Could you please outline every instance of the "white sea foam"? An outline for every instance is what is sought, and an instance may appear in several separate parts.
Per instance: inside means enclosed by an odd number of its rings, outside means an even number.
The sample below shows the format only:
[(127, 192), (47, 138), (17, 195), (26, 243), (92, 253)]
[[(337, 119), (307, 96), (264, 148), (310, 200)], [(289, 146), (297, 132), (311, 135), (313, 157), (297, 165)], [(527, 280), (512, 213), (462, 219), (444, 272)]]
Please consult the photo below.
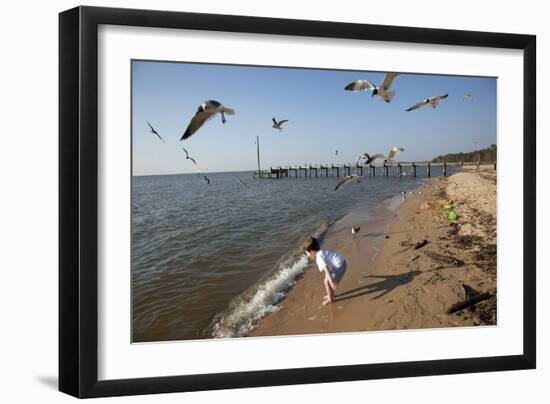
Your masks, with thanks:
[(212, 337), (218, 338), (237, 337), (245, 336), (258, 324), (259, 320), (269, 313), (277, 311), (280, 308), (277, 305), (286, 295), (290, 287), (294, 285), (297, 276), (304, 271), (308, 264), (307, 257), (303, 255), (294, 263), (279, 270), (274, 276), (259, 284), (256, 291), (252, 295), (250, 299), (239, 297), (233, 301), (228, 310), (220, 315), (211, 328)]

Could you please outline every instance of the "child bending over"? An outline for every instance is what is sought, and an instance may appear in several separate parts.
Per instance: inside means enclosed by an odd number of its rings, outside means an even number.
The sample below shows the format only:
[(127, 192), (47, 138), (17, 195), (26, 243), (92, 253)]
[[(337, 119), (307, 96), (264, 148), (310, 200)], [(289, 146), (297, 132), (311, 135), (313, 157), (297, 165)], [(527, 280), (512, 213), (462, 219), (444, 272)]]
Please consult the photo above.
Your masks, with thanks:
[(346, 261), (342, 256), (330, 251), (320, 249), (319, 243), (317, 239), (313, 237), (309, 237), (305, 242), (303, 248), (309, 258), (316, 263), (320, 272), (324, 273), (324, 284), (327, 295), (324, 298), (322, 304), (326, 305), (334, 301), (334, 292), (343, 277), (346, 270)]

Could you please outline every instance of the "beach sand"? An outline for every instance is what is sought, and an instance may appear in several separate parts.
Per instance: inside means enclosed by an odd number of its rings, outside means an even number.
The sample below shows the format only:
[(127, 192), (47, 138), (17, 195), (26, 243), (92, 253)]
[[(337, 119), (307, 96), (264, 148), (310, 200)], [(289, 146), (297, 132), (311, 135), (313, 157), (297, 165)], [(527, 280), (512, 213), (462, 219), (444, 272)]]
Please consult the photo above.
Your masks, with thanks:
[[(282, 302), (279, 310), (266, 316), (250, 336), (298, 335), (333, 332), (347, 332), (489, 325), (496, 325), (496, 173), (493, 169), (462, 171), (449, 177), (432, 178), (426, 186), (406, 199), (395, 211), (385, 206), (375, 213), (376, 220), (353, 222), (362, 226), (357, 235), (351, 235), (351, 226), (331, 229), (324, 238), (322, 248), (337, 252), (346, 258), (348, 269), (336, 292), (336, 301), (326, 306), (320, 305), (325, 294), (322, 275), (314, 264), (308, 267)], [(468, 308), (447, 315), (450, 307), (469, 298), (463, 285), (473, 288), (474, 292), (489, 293), (490, 297)], [(449, 222), (443, 204), (451, 201), (459, 218), (453, 223)]]

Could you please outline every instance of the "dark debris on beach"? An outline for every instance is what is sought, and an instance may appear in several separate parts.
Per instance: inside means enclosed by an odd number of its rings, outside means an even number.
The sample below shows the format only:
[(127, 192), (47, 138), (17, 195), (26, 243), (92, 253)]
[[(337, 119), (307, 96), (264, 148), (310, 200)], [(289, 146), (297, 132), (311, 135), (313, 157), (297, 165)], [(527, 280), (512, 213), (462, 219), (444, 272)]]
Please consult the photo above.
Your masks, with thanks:
[[(497, 248), (496, 244), (488, 242), (485, 238), (474, 235), (459, 235), (460, 223), (453, 223), (448, 233), (448, 239), (456, 248), (470, 253), (473, 259), (472, 264), (484, 273), (491, 278), (496, 278), (497, 252)], [(497, 325), (497, 299), (496, 288), (492, 288), (478, 293), (490, 296), (470, 306), (466, 309), (456, 312), (455, 315), (460, 316), (466, 311), (473, 316), (475, 325)], [(477, 225), (483, 228), (487, 234), (494, 235), (496, 240), (496, 219), (490, 215), (482, 213), (475, 209), (471, 209), (478, 219)], [(483, 285), (482, 281), (479, 285)]]
[[(486, 238), (476, 235), (461, 235), (460, 231), (464, 218), (455, 221), (448, 224), (448, 230), (445, 236), (440, 236), (436, 244), (445, 255), (424, 249), (423, 254), (431, 259), (434, 264), (439, 264), (439, 269), (450, 267), (464, 267), (468, 271), (478, 269), (484, 274), (480, 277), (473, 276), (472, 280), (476, 289), (466, 285), (465, 289), (475, 290), (478, 295), (474, 296), (464, 293), (461, 300), (447, 308), (449, 315), (459, 317), (472, 317), (474, 325), (497, 325), (497, 295), (495, 287), (488, 287), (488, 284), (496, 284), (497, 245), (487, 239), (496, 240), (496, 218), (491, 215), (480, 211), (468, 205), (470, 215), (476, 218), (476, 226), (492, 237)], [(438, 185), (432, 194), (440, 200), (448, 201), (449, 197), (444, 186)], [(445, 279), (440, 271), (436, 271), (424, 284), (430, 283), (435, 284)], [(466, 262), (453, 256), (453, 251), (467, 254), (470, 258)], [(435, 212), (439, 211), (440, 206), (433, 206)], [(457, 287), (463, 289), (464, 283), (459, 283)], [(487, 180), (495, 181), (492, 177)], [(453, 311), (454, 307), (459, 310)], [(461, 259), (465, 256), (461, 254)], [(461, 309), (461, 305), (466, 305)]]

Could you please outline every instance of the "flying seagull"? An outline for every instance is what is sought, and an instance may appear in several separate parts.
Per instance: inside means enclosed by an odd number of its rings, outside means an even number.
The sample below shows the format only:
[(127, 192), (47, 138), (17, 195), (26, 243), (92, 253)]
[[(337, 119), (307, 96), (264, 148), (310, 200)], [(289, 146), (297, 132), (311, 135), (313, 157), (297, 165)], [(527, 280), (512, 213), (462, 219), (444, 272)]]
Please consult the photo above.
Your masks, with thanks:
[(473, 95), (469, 93), (465, 93), (463, 97), (464, 102), (465, 101), (467, 100), (469, 101), (473, 101)]
[(207, 185), (210, 184), (210, 179), (208, 177), (204, 176), (203, 175), (204, 180), (207, 182)]
[(386, 73), (382, 82), (378, 87), (374, 85), (367, 80), (357, 80), (349, 84), (345, 88), (345, 90), (352, 91), (373, 91), (371, 96), (378, 95), (379, 99), (388, 103), (392, 100), (396, 93), (388, 91), (393, 82), (400, 73)]
[(192, 161), (195, 165), (197, 164), (194, 158), (190, 157), (189, 156), (189, 155), (186, 149), (184, 148), (182, 148), (183, 150), (186, 154), (186, 159), (188, 159)]
[(272, 118), (273, 122), (274, 123), (272, 127), (279, 130), (280, 132), (283, 129), (282, 124), (288, 121), (289, 120), (281, 120), (277, 122), (275, 118)]
[(394, 159), (398, 153), (403, 152), (404, 150), (404, 148), (398, 147), (394, 147), (389, 151), (386, 162), (387, 161), (393, 163)]
[(343, 177), (342, 180), (340, 180), (334, 189), (334, 191), (335, 191), (342, 186), (350, 182), (355, 181), (360, 182), (359, 179), (363, 178), (363, 177), (356, 174), (351, 174), (353, 175)]
[(164, 140), (152, 126), (147, 120), (146, 122), (148, 125), (150, 129), (151, 133), (155, 134), (163, 143), (167, 143)]
[(386, 157), (382, 154), (376, 154), (372, 156), (371, 157), (368, 153), (364, 153), (357, 158), (357, 162), (359, 162), (359, 160), (363, 159), (365, 160), (363, 164), (366, 165), (370, 164), (374, 161), (379, 158), (383, 158)]
[(180, 141), (188, 138), (194, 134), (206, 121), (213, 117), (217, 113), (221, 113), (222, 122), (224, 125), (226, 121), (225, 114), (229, 115), (233, 115), (236, 113), (233, 109), (225, 107), (217, 101), (213, 100), (207, 100), (199, 106), (197, 112), (191, 120), (186, 130), (180, 139)]
[(412, 111), (420, 108), (426, 105), (430, 105), (434, 108), (437, 108), (436, 107), (440, 101), (448, 97), (448, 92), (447, 94), (438, 96), (434, 96), (417, 103), (411, 107), (406, 110), (407, 111)]
[(238, 181), (243, 185), (248, 188), (248, 185), (242, 180), (237, 176)]
[(338, 153), (338, 150), (335, 150), (335, 154), (337, 157)]

